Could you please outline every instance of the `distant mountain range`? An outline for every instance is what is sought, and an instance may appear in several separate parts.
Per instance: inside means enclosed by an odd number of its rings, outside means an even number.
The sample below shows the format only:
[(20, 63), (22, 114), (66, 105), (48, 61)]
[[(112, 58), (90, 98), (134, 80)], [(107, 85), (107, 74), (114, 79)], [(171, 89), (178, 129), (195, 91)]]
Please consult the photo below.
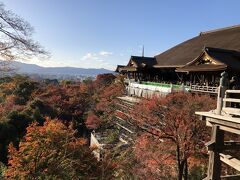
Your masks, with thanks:
[(17, 73), (32, 74), (36, 74), (47, 75), (45, 74), (52, 75), (72, 75), (77, 76), (75, 75), (88, 76), (95, 76), (99, 74), (109, 73), (113, 73), (113, 71), (102, 68), (98, 69), (92, 68), (85, 68), (67, 67), (44, 67), (33, 64), (28, 64), (16, 61), (12, 61), (11, 65), (15, 70)]

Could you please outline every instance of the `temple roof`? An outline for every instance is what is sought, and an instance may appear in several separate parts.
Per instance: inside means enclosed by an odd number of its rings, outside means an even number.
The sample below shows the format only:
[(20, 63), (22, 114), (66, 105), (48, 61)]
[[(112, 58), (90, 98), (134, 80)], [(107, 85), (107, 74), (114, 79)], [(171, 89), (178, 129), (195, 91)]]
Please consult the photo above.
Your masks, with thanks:
[[(136, 67), (128, 66), (120, 66), (122, 67), (118, 67), (115, 72), (123, 72), (126, 71), (124, 72), (129, 71), (137, 71), (137, 68)], [(119, 66), (119, 65), (118, 64), (118, 66)]]
[(156, 61), (156, 67), (179, 67), (183, 66), (197, 57), (198, 57), (202, 50), (205, 46), (223, 49), (229, 49), (233, 50), (240, 51), (240, 25), (236, 26), (235, 26), (204, 32), (200, 33), (199, 35), (176, 46), (156, 56), (155, 55)]
[(139, 68), (151, 68), (155, 65), (156, 65), (157, 62), (156, 62), (155, 58), (151, 57), (134, 56), (133, 56), (132, 55), (127, 66), (131, 66)]
[(115, 71), (116, 72), (121, 72), (121, 68), (126, 67), (123, 65), (117, 65), (117, 67)]
[(217, 48), (208, 47), (204, 47), (202, 51), (197, 58), (196, 58), (188, 63), (184, 66), (176, 69), (176, 72), (188, 72), (195, 71), (193, 72), (200, 71), (202, 72), (207, 71), (218, 71), (228, 69), (240, 71), (240, 52), (234, 50), (230, 50)]

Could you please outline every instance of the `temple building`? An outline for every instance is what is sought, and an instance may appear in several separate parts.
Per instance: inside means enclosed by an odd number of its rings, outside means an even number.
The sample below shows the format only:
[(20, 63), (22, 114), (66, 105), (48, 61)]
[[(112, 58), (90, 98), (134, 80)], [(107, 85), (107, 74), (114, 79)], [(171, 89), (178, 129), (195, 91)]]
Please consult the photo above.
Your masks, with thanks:
[(219, 76), (221, 72), (226, 71), (230, 77), (238, 76), (240, 72), (240, 52), (234, 50), (230, 50), (215, 48), (205, 47), (200, 55), (197, 57), (192, 61), (188, 63), (184, 66), (176, 69), (176, 72), (184, 72), (189, 75), (189, 80), (192, 84), (196, 85), (209, 86), (218, 86), (219, 84)]
[[(158, 66), (156, 59), (151, 57), (131, 56), (131, 57), (127, 65), (125, 66), (118, 66), (116, 72), (122, 73), (127, 75), (127, 78), (136, 80), (137, 81), (152, 81), (156, 82), (169, 81), (174, 81), (174, 79), (176, 79), (175, 67), (162, 67)], [(168, 73), (168, 75), (165, 74)]]
[(230, 79), (233, 77), (238, 77), (240, 74), (240, 25), (238, 25), (205, 32), (201, 32), (198, 36), (179, 44), (160, 54), (153, 57), (133, 56), (132, 55), (127, 65), (118, 66), (116, 71), (121, 74), (125, 74), (128, 79), (137, 83), (144, 84), (154, 84), (160, 86), (166, 86), (166, 84), (180, 85), (183, 84), (189, 89), (193, 91), (195, 90), (206, 91), (210, 90), (210, 92), (216, 93), (216, 88), (219, 84), (220, 75), (222, 71), (227, 71)]

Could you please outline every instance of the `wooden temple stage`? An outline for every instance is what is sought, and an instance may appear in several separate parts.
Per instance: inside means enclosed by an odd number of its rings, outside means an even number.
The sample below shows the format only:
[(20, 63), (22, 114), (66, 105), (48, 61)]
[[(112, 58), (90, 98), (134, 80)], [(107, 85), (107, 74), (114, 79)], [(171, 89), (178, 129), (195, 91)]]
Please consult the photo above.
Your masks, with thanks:
[(240, 171), (240, 161), (236, 154), (231, 154), (231, 150), (235, 150), (235, 151), (240, 149), (240, 142), (232, 141), (226, 141), (226, 136), (225, 132), (228, 132), (240, 135), (240, 90), (227, 90), (227, 81), (226, 77), (224, 73), (222, 73), (222, 77), (220, 81), (220, 85), (218, 89), (217, 109), (209, 112), (196, 112), (196, 114), (200, 116), (200, 119), (206, 121), (206, 125), (212, 128), (211, 136), (211, 140), (206, 143), (207, 148), (209, 152), (209, 160), (207, 176), (205, 180), (233, 179), (240, 179), (240, 174), (227, 175), (221, 176), (222, 168), (222, 162), (233, 168), (237, 171)]

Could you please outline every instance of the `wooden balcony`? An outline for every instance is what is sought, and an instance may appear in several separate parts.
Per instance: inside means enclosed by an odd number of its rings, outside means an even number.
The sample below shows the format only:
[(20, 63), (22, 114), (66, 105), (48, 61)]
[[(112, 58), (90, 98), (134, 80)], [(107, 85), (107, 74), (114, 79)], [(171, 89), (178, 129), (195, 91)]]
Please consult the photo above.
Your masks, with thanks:
[(208, 86), (191, 85), (189, 88), (189, 91), (192, 92), (197, 92), (206, 93), (217, 94), (218, 92), (218, 87)]
[(136, 82), (130, 82), (126, 88), (127, 89), (127, 93), (129, 96), (133, 96), (147, 98), (151, 98), (155, 96), (159, 97), (160, 96), (165, 96), (170, 93), (175, 92), (181, 91), (188, 92), (189, 88), (188, 86), (172, 84), (163, 83), (145, 82), (138, 83)]
[(226, 141), (224, 138), (224, 132), (228, 132), (240, 135), (240, 90), (226, 90), (226, 87), (220, 86), (218, 89), (217, 108), (218, 109), (207, 112), (196, 112), (196, 114), (200, 116), (200, 119), (206, 121), (206, 125), (212, 127), (211, 140), (206, 143), (207, 148), (209, 152), (209, 162), (207, 176), (205, 180), (231, 179), (240, 179), (239, 173), (234, 175), (221, 176), (221, 164), (224, 163), (238, 171), (240, 171), (240, 158), (235, 154), (227, 154), (231, 152), (228, 150), (240, 150), (240, 142), (236, 141)]
[(127, 85), (127, 94), (133, 96), (148, 98), (150, 98), (154, 96), (164, 96), (170, 93), (175, 92), (182, 91), (186, 92), (199, 93), (205, 93), (215, 95), (217, 95), (218, 91), (218, 87), (208, 86), (192, 85), (190, 86), (175, 84), (166, 83), (154, 82), (147, 81), (137, 82), (132, 79), (126, 79), (124, 80)]

